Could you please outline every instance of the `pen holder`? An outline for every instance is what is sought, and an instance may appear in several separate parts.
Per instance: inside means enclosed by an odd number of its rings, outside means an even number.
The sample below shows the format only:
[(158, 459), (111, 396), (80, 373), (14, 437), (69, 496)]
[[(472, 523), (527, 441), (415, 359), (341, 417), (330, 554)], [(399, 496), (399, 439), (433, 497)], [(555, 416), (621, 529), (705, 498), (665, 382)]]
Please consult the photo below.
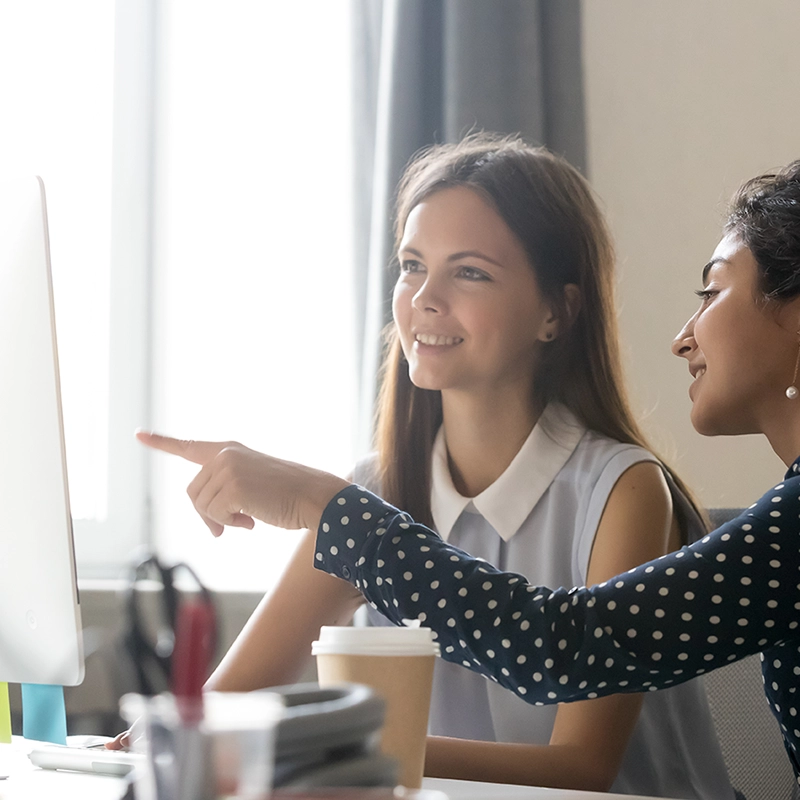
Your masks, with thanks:
[(141, 735), (133, 741), (133, 749), (148, 755), (146, 767), (138, 768), (134, 776), (136, 800), (215, 800), (222, 797), (244, 800), (263, 800), (270, 795), (274, 770), (274, 743), (276, 726), (283, 713), (283, 704), (279, 696), (268, 690), (245, 693), (206, 693), (201, 702), (181, 700), (168, 693), (150, 697), (133, 694), (125, 695), (121, 701), (121, 715), (131, 725), (135, 724)]

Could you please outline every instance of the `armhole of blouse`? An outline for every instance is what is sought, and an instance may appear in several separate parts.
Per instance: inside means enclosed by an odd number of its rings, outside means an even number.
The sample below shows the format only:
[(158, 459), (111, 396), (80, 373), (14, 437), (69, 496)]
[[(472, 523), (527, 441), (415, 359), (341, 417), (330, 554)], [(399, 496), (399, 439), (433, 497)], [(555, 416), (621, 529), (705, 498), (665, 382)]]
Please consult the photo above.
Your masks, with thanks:
[(664, 474), (671, 493), (674, 508), (679, 512), (679, 519), (685, 539), (684, 544), (691, 544), (699, 540), (708, 533), (709, 527), (682, 492), (678, 488), (669, 472), (664, 469)]
[[(582, 531), (575, 551), (573, 567), (581, 579), (582, 586), (586, 584), (589, 563), (597, 531), (610, 494), (619, 479), (629, 468), (638, 463), (647, 462), (661, 464), (656, 457), (641, 448), (634, 446), (630, 446), (613, 455), (604, 467), (592, 490)], [(670, 491), (675, 497), (675, 490), (670, 483)]]

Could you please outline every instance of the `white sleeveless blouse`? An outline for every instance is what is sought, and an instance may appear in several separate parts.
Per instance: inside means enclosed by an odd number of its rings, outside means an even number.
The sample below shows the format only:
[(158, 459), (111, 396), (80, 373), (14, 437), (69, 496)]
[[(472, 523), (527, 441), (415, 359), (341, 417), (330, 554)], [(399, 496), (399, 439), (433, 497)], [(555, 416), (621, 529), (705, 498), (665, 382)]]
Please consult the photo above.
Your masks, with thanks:
[[(534, 585), (571, 587), (585, 585), (594, 537), (609, 495), (620, 476), (635, 463), (658, 460), (640, 447), (620, 443), (585, 429), (565, 407), (550, 403), (512, 463), (493, 485), (472, 500), (459, 495), (451, 480), (442, 430), (433, 448), (431, 505), (435, 530), (451, 544), (498, 567), (525, 575)], [(647, 693), (612, 792), (704, 800), (734, 800), (708, 707), (702, 678), (666, 690)], [(430, 734), (488, 741), (548, 744), (558, 706), (532, 706), (500, 686), (465, 668), (440, 660), (436, 663), (429, 729)], [(376, 459), (373, 455), (358, 463), (353, 481), (380, 495), (375, 474)], [(693, 523), (690, 540), (705, 534), (700, 522), (668, 477), (675, 504), (685, 509)], [(379, 613), (369, 608), (369, 624), (390, 624)]]

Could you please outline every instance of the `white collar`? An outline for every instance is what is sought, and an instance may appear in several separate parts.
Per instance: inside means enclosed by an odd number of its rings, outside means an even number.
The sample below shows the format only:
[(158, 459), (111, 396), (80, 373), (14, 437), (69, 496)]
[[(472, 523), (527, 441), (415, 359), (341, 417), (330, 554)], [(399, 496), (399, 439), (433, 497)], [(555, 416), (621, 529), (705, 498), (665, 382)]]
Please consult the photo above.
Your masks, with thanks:
[(506, 542), (514, 536), (571, 455), (586, 429), (566, 407), (551, 402), (545, 409), (525, 442), (507, 468), (495, 482), (474, 498), (463, 497), (455, 488), (450, 474), (443, 425), (438, 431), (432, 451), (431, 511), (436, 530), (446, 541), (456, 522), (467, 507), (481, 514)]

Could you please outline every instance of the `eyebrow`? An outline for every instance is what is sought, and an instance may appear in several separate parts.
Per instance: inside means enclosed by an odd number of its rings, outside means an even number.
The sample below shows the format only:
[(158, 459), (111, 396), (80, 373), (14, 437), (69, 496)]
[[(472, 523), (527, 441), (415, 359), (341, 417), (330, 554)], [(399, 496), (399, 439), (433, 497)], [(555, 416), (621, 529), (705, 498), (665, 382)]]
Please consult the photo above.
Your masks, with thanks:
[(712, 267), (719, 263), (731, 264), (726, 258), (719, 256), (713, 258), (703, 267), (702, 274), (702, 283), (704, 287), (707, 282), (707, 278), (708, 274)]
[[(487, 256), (479, 251), (471, 250), (458, 252), (448, 256), (447, 261), (457, 261), (466, 258), (477, 258), (492, 264), (503, 269), (503, 264)], [(416, 256), (423, 260), (423, 254), (411, 247), (402, 247), (399, 252), (401, 253), (405, 252)]]

